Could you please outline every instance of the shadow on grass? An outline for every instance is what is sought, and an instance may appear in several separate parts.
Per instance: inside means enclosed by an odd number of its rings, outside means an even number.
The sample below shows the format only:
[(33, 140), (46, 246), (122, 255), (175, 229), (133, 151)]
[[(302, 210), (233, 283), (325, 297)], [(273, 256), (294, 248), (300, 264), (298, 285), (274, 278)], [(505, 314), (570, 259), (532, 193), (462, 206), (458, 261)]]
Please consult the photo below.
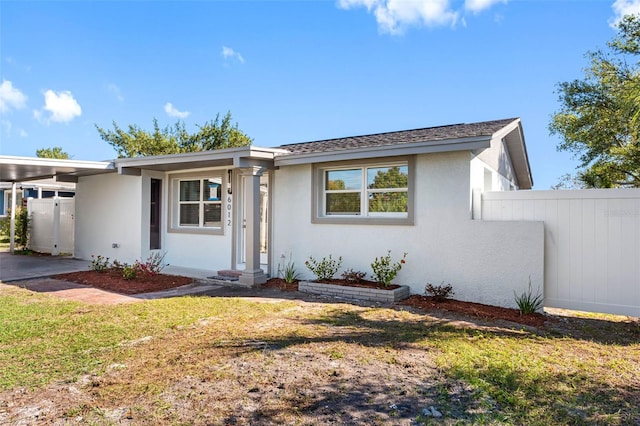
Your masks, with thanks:
[[(397, 350), (409, 349), (431, 351), (446, 360), (433, 377), (423, 377), (417, 391), (403, 394), (396, 383), (381, 376), (381, 382), (345, 383), (336, 378), (334, 387), (286, 396), (288, 408), (299, 414), (322, 420), (334, 418), (341, 424), (355, 424), (411, 418), (431, 422), (434, 418), (423, 415), (423, 410), (430, 405), (437, 405), (447, 419), (470, 423), (501, 422), (521, 424), (640, 424), (640, 395), (637, 379), (628, 379), (622, 384), (612, 385), (608, 377), (600, 377), (589, 372), (578, 372), (581, 366), (570, 361), (558, 359), (559, 367), (547, 364), (542, 368), (534, 362), (528, 364), (540, 345), (558, 345), (557, 340), (520, 331), (501, 328), (475, 330), (456, 327), (448, 320), (379, 320), (366, 318), (367, 310), (357, 312), (336, 310), (306, 323), (329, 326), (327, 332), (312, 336), (301, 336), (294, 333), (260, 340), (230, 342), (224, 347), (232, 347), (239, 352), (276, 351), (307, 344), (344, 343), (367, 347), (387, 347)], [(474, 338), (486, 343), (475, 360), (467, 365), (457, 360), (457, 350), (464, 350), (466, 344), (474, 345)], [(277, 419), (279, 410), (259, 410), (251, 424), (260, 424), (260, 419)], [(396, 395), (379, 401), (374, 395)], [(501, 354), (492, 358), (493, 350)]]

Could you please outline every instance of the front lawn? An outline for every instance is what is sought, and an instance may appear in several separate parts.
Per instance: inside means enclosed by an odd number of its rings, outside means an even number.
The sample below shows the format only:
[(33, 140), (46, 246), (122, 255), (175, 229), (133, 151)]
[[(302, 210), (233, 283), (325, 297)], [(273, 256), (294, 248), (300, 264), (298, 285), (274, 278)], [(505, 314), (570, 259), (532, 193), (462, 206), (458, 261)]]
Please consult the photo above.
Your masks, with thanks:
[(117, 306), (100, 306), (60, 301), (54, 297), (8, 286), (0, 286), (0, 423), (122, 424), (419, 424), (640, 424), (640, 325), (618, 319), (582, 318), (556, 319), (540, 330), (498, 322), (483, 322), (463, 316), (355, 306), (351, 304), (199, 297), (172, 298)]

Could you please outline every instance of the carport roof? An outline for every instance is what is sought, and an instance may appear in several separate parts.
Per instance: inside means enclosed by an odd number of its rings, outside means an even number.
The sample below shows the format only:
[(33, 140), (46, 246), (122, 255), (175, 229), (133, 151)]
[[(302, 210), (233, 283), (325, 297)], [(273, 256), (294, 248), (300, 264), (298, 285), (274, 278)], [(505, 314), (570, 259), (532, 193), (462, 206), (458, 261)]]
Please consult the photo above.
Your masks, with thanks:
[(9, 156), (0, 156), (0, 182), (22, 182), (50, 178), (55, 178), (56, 181), (65, 182), (77, 182), (78, 177), (82, 176), (113, 172), (117, 171), (112, 161), (86, 161), (23, 157)]

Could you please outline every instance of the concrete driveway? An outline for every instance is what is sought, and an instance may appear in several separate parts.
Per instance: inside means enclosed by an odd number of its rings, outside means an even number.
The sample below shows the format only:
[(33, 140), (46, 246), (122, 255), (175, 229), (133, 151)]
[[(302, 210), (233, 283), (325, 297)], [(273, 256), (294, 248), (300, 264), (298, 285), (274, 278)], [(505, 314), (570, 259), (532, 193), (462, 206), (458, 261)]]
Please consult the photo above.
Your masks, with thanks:
[(86, 270), (89, 268), (90, 262), (67, 257), (51, 256), (43, 256), (13, 255), (8, 252), (0, 252), (0, 282), (4, 282), (19, 281), (49, 276), (64, 273)]

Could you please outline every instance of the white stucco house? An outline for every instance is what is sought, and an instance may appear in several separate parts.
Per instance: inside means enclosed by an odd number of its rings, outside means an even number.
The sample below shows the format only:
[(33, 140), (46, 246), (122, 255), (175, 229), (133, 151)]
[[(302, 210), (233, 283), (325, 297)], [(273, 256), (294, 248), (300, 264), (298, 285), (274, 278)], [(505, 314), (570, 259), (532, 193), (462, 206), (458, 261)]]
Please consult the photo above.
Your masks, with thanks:
[(308, 257), (343, 256), (343, 267), (371, 273), (370, 262), (390, 250), (393, 257), (408, 252), (407, 262), (395, 281), (410, 286), (413, 293), (423, 293), (426, 282), (453, 284), (456, 298), (513, 307), (513, 292), (526, 290), (530, 277), (534, 287), (542, 289), (544, 228), (541, 222), (490, 222), (473, 220), (474, 192), (531, 189), (532, 180), (520, 119), (470, 123), (286, 145), (275, 148), (246, 147), (175, 155), (116, 159), (107, 170), (77, 178), (76, 195), (75, 257), (86, 259), (98, 254), (126, 262), (147, 258), (154, 250), (166, 253), (165, 261), (172, 265), (213, 271), (230, 270), (240, 271), (239, 285), (255, 285), (278, 273), (279, 264), (291, 257), (301, 274), (312, 277), (303, 264)]
[(452, 283), (457, 299), (514, 307), (514, 294), (527, 290), (529, 282), (542, 292), (544, 275), (544, 224), (540, 221), (480, 221), (482, 192), (529, 190), (533, 185), (520, 118), (465, 124), (459, 124), (285, 145), (276, 148), (246, 147), (172, 155), (119, 159), (109, 162), (88, 162), (0, 157), (0, 182), (11, 182), (14, 192), (19, 181), (52, 176), (59, 182), (76, 182), (74, 257), (88, 260), (95, 254), (130, 263), (156, 252), (165, 253), (165, 261), (174, 266), (210, 271), (212, 277), (223, 271), (233, 271), (240, 275), (237, 285), (256, 285), (275, 275), (284, 261), (293, 260), (304, 277), (313, 278), (303, 262), (310, 257), (343, 256), (343, 267), (371, 273), (371, 261), (389, 251), (396, 260), (407, 252), (406, 263), (395, 282), (410, 286), (412, 292), (422, 294), (426, 283)]

